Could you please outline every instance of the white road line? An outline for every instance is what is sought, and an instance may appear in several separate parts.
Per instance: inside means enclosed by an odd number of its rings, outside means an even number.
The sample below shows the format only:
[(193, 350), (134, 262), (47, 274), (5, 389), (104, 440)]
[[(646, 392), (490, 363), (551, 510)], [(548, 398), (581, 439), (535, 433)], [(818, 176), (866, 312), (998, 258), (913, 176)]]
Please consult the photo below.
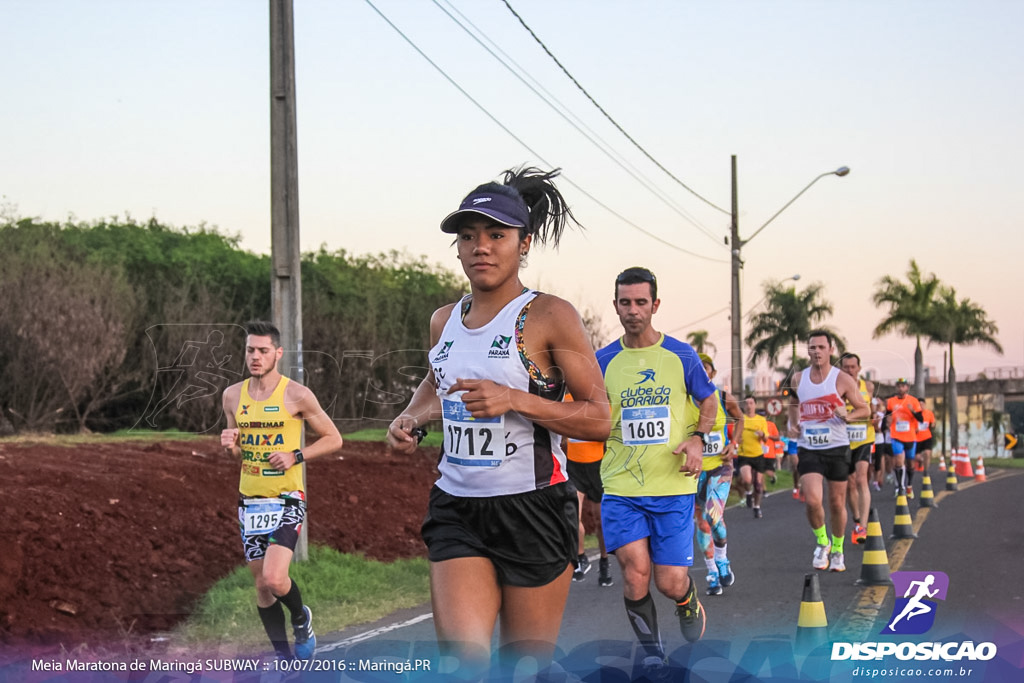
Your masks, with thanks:
[(432, 618), (432, 613), (425, 613), (408, 620), (371, 630), (346, 639), (317, 648), (316, 653), (320, 654), (368, 640), (383, 634), (416, 624)]

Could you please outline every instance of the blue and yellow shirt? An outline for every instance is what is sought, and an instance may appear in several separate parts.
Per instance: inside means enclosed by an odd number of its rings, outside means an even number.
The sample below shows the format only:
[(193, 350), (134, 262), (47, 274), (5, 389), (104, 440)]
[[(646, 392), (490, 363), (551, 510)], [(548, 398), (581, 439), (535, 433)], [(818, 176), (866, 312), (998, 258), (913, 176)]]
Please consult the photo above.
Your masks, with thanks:
[(627, 497), (682, 495), (696, 493), (696, 479), (678, 470), (684, 461), (683, 455), (674, 455), (673, 450), (695, 430), (697, 415), (687, 407), (692, 399), (699, 403), (714, 393), (716, 389), (708, 377), (697, 354), (689, 344), (662, 334), (658, 344), (643, 348), (627, 348), (619, 340), (599, 350), (596, 357), (603, 372), (612, 410), (612, 427), (601, 469), (605, 493)]

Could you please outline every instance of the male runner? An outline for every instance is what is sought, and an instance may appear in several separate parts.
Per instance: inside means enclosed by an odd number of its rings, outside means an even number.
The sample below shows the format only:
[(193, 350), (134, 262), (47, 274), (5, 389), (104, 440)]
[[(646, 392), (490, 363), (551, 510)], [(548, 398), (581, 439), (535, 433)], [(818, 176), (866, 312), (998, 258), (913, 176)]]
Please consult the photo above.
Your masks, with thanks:
[[(289, 568), (306, 511), (302, 464), (305, 460), (335, 452), (342, 447), (342, 438), (333, 422), (308, 388), (281, 375), (276, 365), (283, 355), (278, 328), (268, 322), (250, 322), (245, 325), (246, 334), (245, 359), (251, 377), (226, 389), (221, 400), (228, 427), (221, 434), (221, 445), (242, 461), (239, 491), (238, 516), (246, 562), (255, 580), (258, 612), (267, 634), (279, 658), (291, 659), (282, 604), (288, 608), (295, 641), (295, 658), (312, 659), (316, 644), (310, 608), (304, 605), (298, 585), (289, 577)], [(304, 421), (321, 437), (305, 449), (300, 449)]]
[[(811, 366), (795, 374), (793, 384), (797, 401), (789, 405), (791, 435), (798, 438), (798, 464), (808, 519), (817, 542), (811, 565), (816, 569), (840, 572), (845, 571), (843, 548), (846, 522), (846, 497), (851, 458), (847, 422), (866, 419), (870, 414), (870, 408), (861, 396), (854, 379), (829, 364), (834, 345), (831, 333), (825, 330), (812, 330), (808, 336), (806, 345)], [(827, 480), (832, 534), (830, 543), (826, 530), (823, 504), (823, 480)], [(853, 411), (846, 411), (846, 401), (853, 406)]]
[[(653, 672), (664, 670), (666, 662), (650, 587), (651, 578), (660, 592), (674, 601), (683, 637), (693, 643), (703, 636), (706, 618), (688, 570), (693, 563), (694, 503), (705, 448), (717, 414), (717, 393), (692, 346), (654, 330), (651, 319), (660, 306), (655, 275), (647, 268), (635, 267), (624, 270), (616, 277), (614, 305), (625, 333), (620, 339), (596, 352), (612, 407), (612, 431), (607, 443), (601, 471), (605, 494), (602, 504), (602, 522), (607, 548), (616, 555), (622, 571), (625, 605), (631, 626), (647, 654), (643, 666)], [(691, 399), (700, 406), (696, 425), (687, 419)]]
[(742, 435), (739, 445), (737, 462), (739, 471), (740, 487), (745, 497), (746, 505), (753, 508), (753, 516), (758, 519), (762, 517), (761, 505), (764, 489), (764, 474), (766, 470), (765, 449), (769, 444), (767, 419), (756, 412), (756, 403), (754, 397), (748, 397), (741, 403), (744, 416)]
[(913, 473), (913, 462), (916, 452), (916, 434), (918, 422), (925, 420), (921, 406), (917, 398), (909, 394), (909, 382), (904, 378), (899, 378), (896, 383), (897, 394), (889, 398), (886, 405), (886, 414), (890, 419), (891, 447), (894, 460), (895, 486), (896, 497), (904, 493), (910, 499), (914, 498), (912, 485)]
[[(875, 434), (872, 416), (860, 421), (851, 421), (847, 426), (851, 452), (851, 470), (852, 486), (848, 494), (849, 507), (853, 515), (854, 526), (851, 532), (851, 541), (855, 544), (866, 543), (866, 526), (870, 512), (871, 495), (868, 480)], [(839, 358), (841, 370), (854, 379), (863, 400), (870, 405), (874, 391), (874, 382), (860, 378), (861, 364), (859, 356), (848, 351)], [(847, 410), (852, 410), (852, 405), (846, 404)]]

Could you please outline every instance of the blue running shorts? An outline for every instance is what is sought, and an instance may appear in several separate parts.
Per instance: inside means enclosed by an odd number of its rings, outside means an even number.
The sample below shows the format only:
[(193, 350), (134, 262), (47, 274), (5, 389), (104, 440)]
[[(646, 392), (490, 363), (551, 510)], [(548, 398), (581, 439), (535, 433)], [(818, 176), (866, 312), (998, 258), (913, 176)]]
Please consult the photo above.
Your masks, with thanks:
[(893, 455), (905, 454), (905, 459), (915, 459), (917, 447), (917, 442), (905, 442), (894, 438), (891, 443)]
[(694, 514), (695, 495), (622, 497), (605, 493), (601, 507), (602, 528), (608, 553), (634, 541), (649, 538), (651, 561), (657, 565), (690, 567), (693, 563)]

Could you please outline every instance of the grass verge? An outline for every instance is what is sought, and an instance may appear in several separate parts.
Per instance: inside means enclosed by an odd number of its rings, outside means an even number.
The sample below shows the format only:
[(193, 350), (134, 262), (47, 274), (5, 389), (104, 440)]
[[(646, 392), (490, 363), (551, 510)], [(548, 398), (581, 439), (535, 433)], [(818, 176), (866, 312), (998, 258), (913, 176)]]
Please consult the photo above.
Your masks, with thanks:
[[(427, 559), (419, 558), (383, 563), (356, 555), (344, 554), (327, 547), (311, 546), (308, 561), (291, 565), (290, 574), (302, 590), (303, 600), (314, 611), (315, 629), (319, 635), (334, 632), (355, 624), (373, 621), (397, 610), (423, 604), (429, 600), (429, 572)], [(248, 567), (240, 567), (219, 581), (207, 592), (191, 617), (173, 632), (172, 640), (191, 646), (228, 642), (241, 647), (265, 648), (266, 636), (256, 610), (253, 579)]]

